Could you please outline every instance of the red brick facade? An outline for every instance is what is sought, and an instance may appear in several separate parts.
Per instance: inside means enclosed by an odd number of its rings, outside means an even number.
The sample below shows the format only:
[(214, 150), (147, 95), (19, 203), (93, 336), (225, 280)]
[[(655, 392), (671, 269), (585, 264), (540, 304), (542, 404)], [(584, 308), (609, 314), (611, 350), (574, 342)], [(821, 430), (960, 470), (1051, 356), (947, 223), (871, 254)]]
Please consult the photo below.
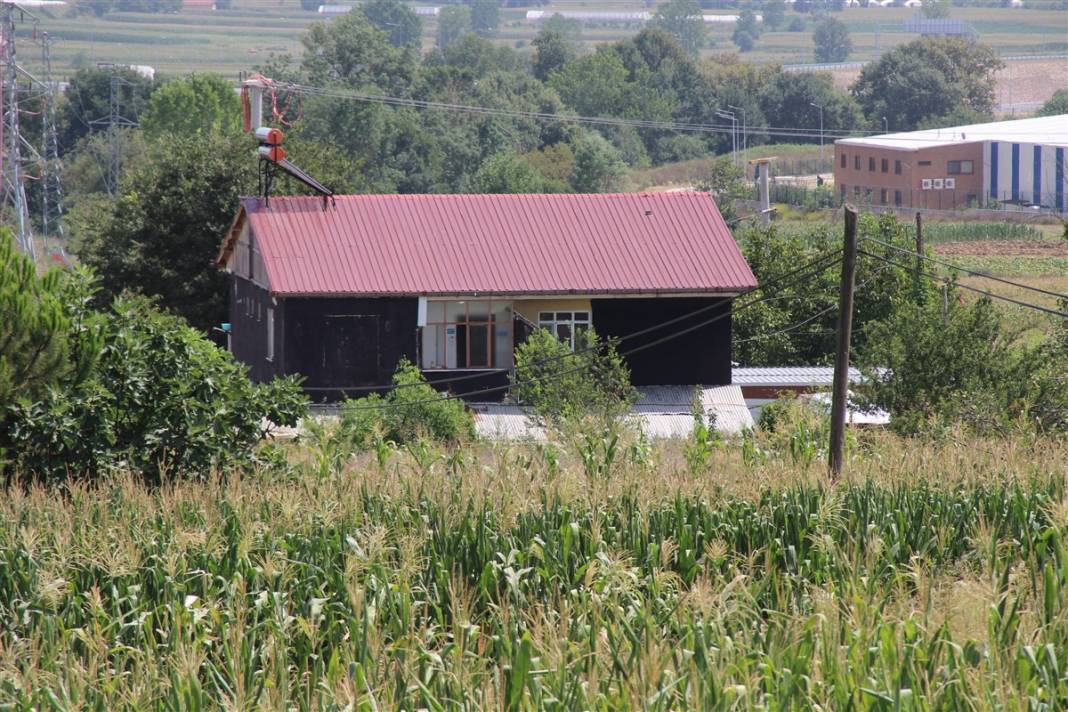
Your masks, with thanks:
[(934, 146), (929, 148), (903, 149), (847, 142), (836, 142), (834, 161), (835, 190), (839, 199), (863, 205), (951, 209), (981, 202), (983, 194), (983, 143), (979, 142)]

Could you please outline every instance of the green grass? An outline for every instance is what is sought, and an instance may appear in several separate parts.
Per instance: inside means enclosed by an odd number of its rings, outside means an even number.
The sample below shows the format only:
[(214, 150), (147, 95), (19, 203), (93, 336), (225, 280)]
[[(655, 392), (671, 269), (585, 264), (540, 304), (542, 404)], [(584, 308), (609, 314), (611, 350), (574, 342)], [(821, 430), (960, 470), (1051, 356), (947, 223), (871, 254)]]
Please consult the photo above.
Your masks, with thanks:
[(966, 269), (984, 272), (1000, 276), (1064, 277), (1068, 274), (1068, 257), (1034, 256), (1023, 255), (1015, 256), (967, 256), (954, 255), (943, 258), (947, 261)]
[(828, 487), (816, 451), (758, 438), (746, 457), (738, 447), (715, 451), (707, 464), (691, 472), (675, 443), (653, 446), (633, 439), (581, 446), (470, 446), (445, 452), (423, 444), (346, 461), (305, 444), (293, 452), (293, 470), (145, 487), (121, 475), (62, 491), (10, 488), (0, 506), (0, 704), (17, 709), (458, 709), (528, 710), (907, 709), (1054, 709), (1068, 697), (1063, 651), (1068, 649), (1068, 501), (1065, 494), (1066, 444), (1041, 440), (916, 443), (873, 433), (851, 451), (848, 481)]
[(927, 222), (924, 226), (924, 241), (929, 244), (937, 244), (951, 242), (967, 242), (997, 240), (1043, 240), (1044, 232), (1030, 225), (1010, 222), (964, 222), (960, 223), (942, 222)]

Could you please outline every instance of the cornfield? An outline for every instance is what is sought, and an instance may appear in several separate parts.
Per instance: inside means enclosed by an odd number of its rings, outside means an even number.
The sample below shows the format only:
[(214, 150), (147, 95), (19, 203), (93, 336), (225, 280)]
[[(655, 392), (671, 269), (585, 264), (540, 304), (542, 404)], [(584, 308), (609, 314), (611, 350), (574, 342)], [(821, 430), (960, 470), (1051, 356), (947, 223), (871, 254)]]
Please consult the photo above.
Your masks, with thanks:
[(961, 223), (939, 222), (929, 222), (924, 225), (924, 241), (929, 244), (936, 244), (954, 242), (994, 241), (999, 240), (1039, 240), (1043, 238), (1043, 232), (1030, 225), (1009, 222), (967, 222)]
[(1044, 440), (907, 443), (880, 433), (854, 443), (846, 481), (826, 484), (823, 463), (758, 443), (718, 449), (695, 465), (675, 442), (654, 446), (640, 439), (588, 436), (571, 445), (474, 445), (447, 451), (422, 443), (346, 459), (314, 442), (291, 451), (288, 469), (147, 487), (125, 474), (58, 490), (12, 485), (0, 506), (0, 703), (7, 709), (297, 709), (301, 710), (594, 709), (1056, 710), (1068, 706), (1068, 497), (1064, 489), (1068, 444)]

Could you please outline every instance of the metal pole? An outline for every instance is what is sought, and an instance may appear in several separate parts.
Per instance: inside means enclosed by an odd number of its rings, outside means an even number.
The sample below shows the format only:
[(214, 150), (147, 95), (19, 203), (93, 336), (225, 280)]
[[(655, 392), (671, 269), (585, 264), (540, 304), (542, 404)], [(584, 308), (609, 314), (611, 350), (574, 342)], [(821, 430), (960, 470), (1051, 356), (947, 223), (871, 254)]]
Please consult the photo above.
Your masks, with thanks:
[(844, 439), (848, 398), (850, 347), (857, 250), (857, 236), (856, 231), (857, 211), (848, 203), (844, 208), (845, 226), (843, 256), (840, 286), (840, 297), (837, 352), (835, 364), (831, 412), (829, 466), (831, 481), (837, 481), (840, 477), (844, 461)]
[(747, 132), (746, 113), (745, 108), (728, 105), (728, 108), (736, 111), (740, 111), (742, 115), (742, 160), (743, 164), (747, 164)]
[(823, 107), (810, 101), (810, 105), (818, 109), (819, 113), (819, 124), (820, 146), (820, 168), (822, 172), (824, 162), (824, 142), (823, 119)]
[(732, 146), (732, 159), (733, 165), (737, 166), (737, 155), (736, 124), (737, 126), (736, 116), (731, 112), (716, 110), (714, 115), (731, 120), (732, 124), (731, 128)]

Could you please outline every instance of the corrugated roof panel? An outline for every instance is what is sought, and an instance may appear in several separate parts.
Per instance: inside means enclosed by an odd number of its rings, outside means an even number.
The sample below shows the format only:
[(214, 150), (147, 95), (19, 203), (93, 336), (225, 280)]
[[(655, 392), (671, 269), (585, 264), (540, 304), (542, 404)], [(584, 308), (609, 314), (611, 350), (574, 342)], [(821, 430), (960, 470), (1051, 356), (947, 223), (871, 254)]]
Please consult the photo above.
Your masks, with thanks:
[[(829, 386), (833, 384), (834, 367), (733, 367), (732, 372), (732, 384), (737, 385), (772, 387), (806, 387)], [(862, 375), (858, 369), (851, 367), (849, 371), (849, 381), (854, 383), (862, 380)]]
[(705, 293), (746, 291), (757, 284), (711, 197), (703, 193), (651, 193), (568, 195), (381, 195), (338, 196), (335, 206), (323, 210), (321, 199), (313, 197), (276, 197), (266, 207), (261, 199), (246, 199), (243, 207), (264, 258), (272, 290), (275, 294), (522, 294)]

